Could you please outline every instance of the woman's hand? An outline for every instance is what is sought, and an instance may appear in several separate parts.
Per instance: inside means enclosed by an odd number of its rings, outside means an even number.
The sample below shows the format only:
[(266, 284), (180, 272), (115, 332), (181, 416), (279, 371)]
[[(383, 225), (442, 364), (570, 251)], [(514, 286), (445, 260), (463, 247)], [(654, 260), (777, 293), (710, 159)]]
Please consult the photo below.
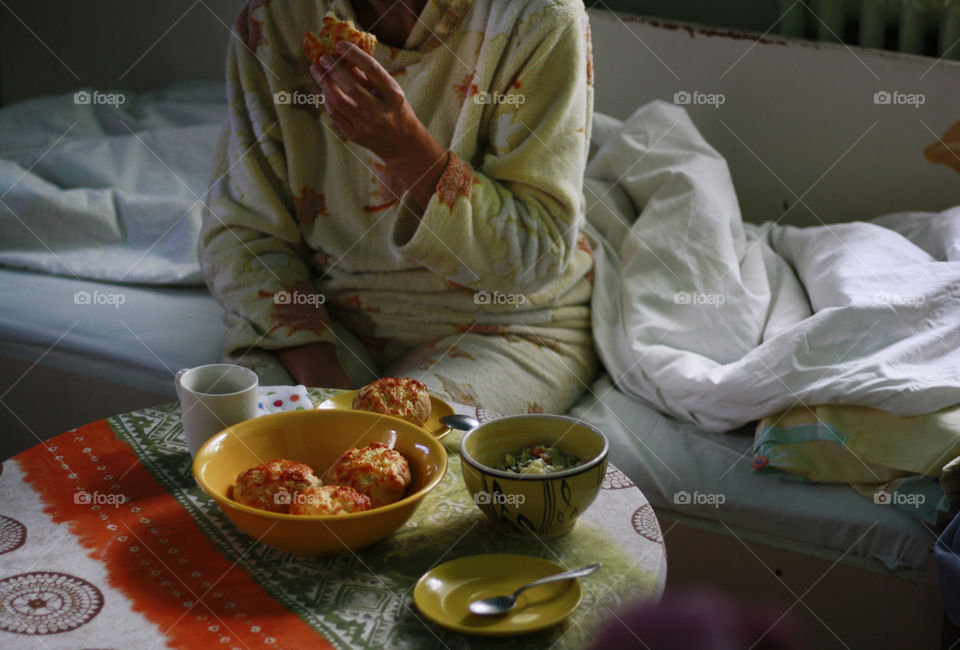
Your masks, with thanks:
[(337, 57), (326, 55), (320, 59), (321, 70), (312, 65), (311, 74), (323, 92), (325, 109), (346, 138), (368, 149), (382, 159), (403, 184), (422, 212), (433, 194), (446, 160), (446, 152), (418, 118), (400, 86), (376, 60), (351, 43), (342, 42), (337, 45)]

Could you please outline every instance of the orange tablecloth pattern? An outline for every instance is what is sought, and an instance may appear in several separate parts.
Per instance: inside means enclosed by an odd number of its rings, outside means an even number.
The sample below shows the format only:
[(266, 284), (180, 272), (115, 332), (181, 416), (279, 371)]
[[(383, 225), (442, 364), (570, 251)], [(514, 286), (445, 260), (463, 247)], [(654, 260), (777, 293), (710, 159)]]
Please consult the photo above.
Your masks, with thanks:
[[(455, 434), (450, 435), (451, 467), (445, 480), (404, 527), (388, 540), (358, 554), (309, 559), (276, 552), (237, 531), (192, 481), (176, 403), (109, 418), (68, 432), (1, 464), (0, 486), (0, 647), (148, 647), (301, 648), (408, 647), (412, 648), (521, 647), (583, 647), (592, 630), (629, 598), (660, 596), (665, 578), (665, 561), (658, 521), (640, 491), (612, 466), (596, 504), (583, 515), (573, 534), (550, 542), (512, 540), (494, 533), (461, 484)], [(570, 567), (602, 560), (605, 570), (584, 582), (584, 601), (572, 618), (548, 631), (513, 639), (490, 641), (458, 635), (425, 621), (412, 602), (412, 586), (423, 572), (444, 561), (486, 551), (538, 555)], [(321, 399), (332, 392), (311, 391)]]

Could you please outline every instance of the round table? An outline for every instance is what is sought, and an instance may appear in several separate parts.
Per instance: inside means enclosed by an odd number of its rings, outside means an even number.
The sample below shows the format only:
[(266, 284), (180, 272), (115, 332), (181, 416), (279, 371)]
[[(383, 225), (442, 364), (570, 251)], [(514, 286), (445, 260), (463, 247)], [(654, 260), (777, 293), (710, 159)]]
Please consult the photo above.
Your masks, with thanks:
[[(464, 648), (468, 647), (579, 648), (589, 643), (596, 629), (628, 601), (660, 598), (667, 571), (661, 531), (653, 510), (639, 489), (611, 463), (601, 492), (570, 535), (554, 540), (517, 540), (496, 534), (461, 483), (457, 431), (443, 438), (451, 459), (446, 477), (402, 528), (382, 543), (355, 554), (309, 559), (280, 553), (238, 532), (193, 481), (176, 402), (115, 416), (67, 432), (0, 464), (0, 647), (34, 648), (121, 647), (312, 647)], [(602, 561), (604, 569), (582, 581), (584, 600), (571, 617), (551, 629), (526, 636), (495, 640), (460, 635), (428, 622), (413, 604), (412, 587), (422, 574), (440, 563), (477, 553), (517, 553), (545, 558), (569, 568)], [(496, 414), (453, 403), (454, 410), (488, 420)], [(314, 405), (336, 394), (335, 390), (310, 389)]]

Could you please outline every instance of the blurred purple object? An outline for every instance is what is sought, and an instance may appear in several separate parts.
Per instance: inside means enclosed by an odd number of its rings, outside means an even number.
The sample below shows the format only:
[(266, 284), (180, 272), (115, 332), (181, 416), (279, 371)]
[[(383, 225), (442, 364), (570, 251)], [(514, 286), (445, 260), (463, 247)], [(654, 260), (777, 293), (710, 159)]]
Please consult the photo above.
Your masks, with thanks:
[(941, 534), (933, 550), (938, 564), (939, 580), (945, 614), (954, 625), (960, 627), (960, 515), (957, 515)]
[(624, 648), (647, 648), (651, 650), (737, 650), (751, 648), (755, 650), (800, 650), (805, 647), (795, 624), (789, 616), (781, 616), (787, 608), (753, 607), (743, 605), (715, 591), (697, 590), (665, 595), (659, 604), (642, 603), (622, 609), (604, 625), (594, 646), (594, 650), (608, 650)]

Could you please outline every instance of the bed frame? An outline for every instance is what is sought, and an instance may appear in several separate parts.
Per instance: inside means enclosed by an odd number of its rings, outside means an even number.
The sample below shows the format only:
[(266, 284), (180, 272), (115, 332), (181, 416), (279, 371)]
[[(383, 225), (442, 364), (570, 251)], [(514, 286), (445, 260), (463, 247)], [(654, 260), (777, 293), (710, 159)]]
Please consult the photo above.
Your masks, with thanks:
[[(945, 640), (955, 640), (958, 632), (944, 619), (935, 563), (932, 550), (926, 571), (910, 570), (889, 571), (879, 563), (814, 549), (788, 539), (767, 537), (761, 542), (748, 531), (732, 529), (724, 525), (658, 510), (657, 514), (663, 529), (668, 561), (668, 588), (716, 586), (749, 604), (770, 608), (775, 617), (785, 613), (804, 633), (804, 647), (822, 649), (851, 648), (929, 649), (952, 646)], [(936, 538), (931, 531), (931, 545)]]
[[(782, 224), (813, 225), (870, 218), (898, 210), (940, 210), (960, 203), (960, 185), (955, 170), (928, 162), (923, 152), (960, 118), (960, 64), (919, 57), (669, 23), (591, 9), (597, 110), (624, 119), (639, 105), (656, 98), (685, 102), (700, 130), (728, 161), (747, 221), (779, 220)], [(879, 565), (842, 556), (827, 556), (789, 540), (764, 538), (663, 510), (658, 512), (668, 548), (669, 589), (690, 584), (712, 584), (754, 602), (778, 603), (803, 625), (809, 647), (938, 648), (956, 632), (945, 627), (932, 557), (927, 571), (890, 572)], [(110, 71), (121, 61), (136, 62), (148, 42), (156, 45), (125, 73), (122, 83), (91, 62), (86, 85), (147, 89), (177, 80), (222, 76), (223, 55), (237, 2), (211, 1), (202, 7), (185, 2), (159, 3), (147, 21), (142, 4), (111, 2), (96, 16), (85, 6), (56, 24), (39, 17), (39, 4), (13, 0), (9, 4), (27, 24), (44, 25), (40, 38), (56, 43), (61, 55), (92, 42), (109, 42)], [(91, 419), (172, 399), (36, 363), (0, 357), (0, 387), (14, 389), (3, 399), (27, 406), (22, 417), (0, 408), (0, 424), (6, 432), (2, 456)], [(0, 72), (3, 102), (74, 89), (78, 84), (34, 38), (11, 21), (0, 24)], [(923, 106), (875, 102), (875, 93), (924, 94)], [(32, 397), (52, 391), (63, 397), (55, 406)], [(183, 42), (199, 43), (197, 51), (184, 57)], [(697, 102), (707, 95), (723, 96), (723, 104)], [(120, 42), (115, 35), (115, 24), (127, 24)]]
[(112, 415), (171, 401), (176, 398), (169, 394), (159, 394), (53, 367), (8, 356), (0, 356), (0, 392), (3, 396), (0, 407), (0, 460), (6, 459), (67, 430)]

